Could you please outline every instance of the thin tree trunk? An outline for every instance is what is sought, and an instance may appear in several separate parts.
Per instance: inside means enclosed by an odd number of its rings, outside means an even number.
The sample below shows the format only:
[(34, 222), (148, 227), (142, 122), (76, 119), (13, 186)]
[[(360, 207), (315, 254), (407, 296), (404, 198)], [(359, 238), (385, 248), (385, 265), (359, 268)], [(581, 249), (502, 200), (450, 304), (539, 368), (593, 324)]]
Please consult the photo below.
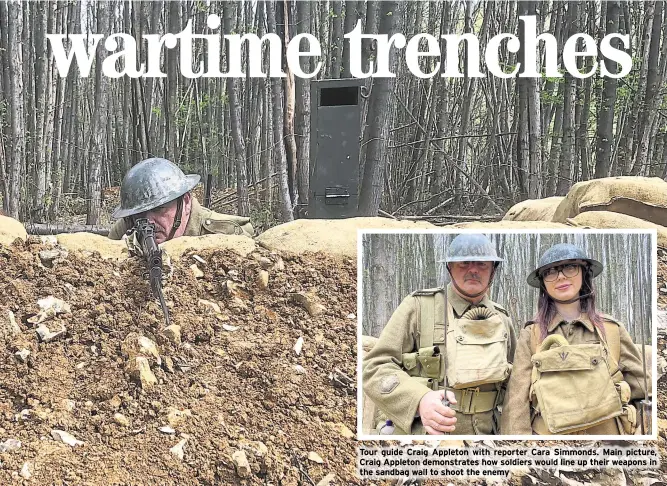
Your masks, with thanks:
[[(351, 32), (354, 28), (358, 18), (357, 10), (359, 2), (356, 0), (347, 0), (345, 4), (344, 34)], [(345, 41), (343, 44), (343, 53), (342, 66), (343, 70), (341, 76), (343, 78), (347, 78), (351, 77), (350, 66), (350, 51), (349, 42)]]
[(331, 66), (330, 77), (336, 79), (341, 77), (341, 71), (343, 51), (343, 23), (342, 0), (332, 0), (332, 17), (331, 56)]
[[(273, 140), (276, 170), (278, 174), (278, 180), (280, 209), (282, 218), (285, 222), (293, 220), (293, 214), (289, 191), (287, 159), (285, 149), (283, 129), (284, 125), (283, 116), (284, 116), (283, 103), (282, 82), (280, 78), (270, 78), (273, 107)], [(276, 8), (275, 3), (270, 1), (266, 4), (267, 10), (267, 20), (269, 32), (276, 33)]]
[[(95, 84), (95, 103), (91, 130), (92, 134), (89, 155), (89, 168), (86, 224), (91, 225), (99, 224), (100, 220), (102, 169), (105, 158), (105, 139), (107, 131), (108, 117), (107, 111), (108, 101), (108, 78), (102, 74), (100, 67), (107, 55), (106, 49), (98, 49), (96, 55)], [(98, 16), (97, 32), (109, 32), (109, 18), (110, 4), (103, 2), (97, 12)]]
[[(291, 207), (295, 207), (298, 198), (297, 175), (297, 167), (299, 163), (297, 159), (297, 149), (294, 131), (295, 105), (295, 84), (294, 75), (288, 65), (285, 66), (286, 77), (284, 83), (285, 104), (284, 123), (284, 139), (288, 168), (288, 182), (290, 193)], [(290, 25), (289, 18), (290, 17), (289, 0), (282, 1), (283, 9), (284, 28), (283, 35), (283, 53), (286, 60), (286, 47), (289, 43), (290, 39), (289, 26)]]
[[(310, 136), (310, 80), (299, 77), (295, 79), (296, 85), (296, 109), (295, 128), (296, 136), (298, 169), (297, 171), (298, 205), (308, 205), (309, 196)], [(312, 3), (307, 1), (296, 1), (298, 34), (309, 32), (309, 25)], [(310, 61), (307, 57), (300, 57), (300, 64), (302, 71), (307, 72), (311, 70)]]
[[(603, 86), (598, 113), (596, 143), (596, 157), (595, 178), (606, 177), (610, 174), (614, 144), (614, 135), (613, 130), (618, 80), (612, 77), (604, 77)], [(620, 0), (609, 0), (606, 4), (606, 36), (618, 32), (620, 10)], [(617, 63), (608, 59), (603, 59), (606, 69), (613, 74), (617, 73)], [(620, 41), (617, 39), (612, 41), (611, 45), (618, 49)]]
[[(374, 83), (370, 97), (369, 116), (370, 123), (366, 141), (366, 154), (364, 170), (359, 200), (359, 214), (366, 216), (376, 216), (380, 206), (383, 184), (384, 173), (387, 161), (387, 138), (389, 134), (389, 118), (387, 108), (389, 104), (394, 85), (394, 78), (377, 78)], [(380, 34), (385, 34), (391, 37), (397, 29), (397, 21), (399, 10), (399, 1), (386, 1), (381, 4), (380, 21)], [(392, 51), (389, 61), (389, 68), (393, 71), (397, 62), (396, 54)]]
[(11, 1), (7, 3), (9, 21), (8, 25), (10, 86), (10, 94), (11, 132), (12, 136), (11, 151), (12, 156), (9, 171), (9, 198), (8, 215), (18, 220), (21, 210), (21, 197), (24, 187), (23, 167), (26, 144), (25, 135), (24, 100), (23, 79), (22, 75), (23, 65), (23, 57), (21, 37), (23, 29), (23, 10), (24, 4), (20, 1)]
[[(227, 77), (227, 91), (229, 99), (231, 132), (236, 156), (236, 171), (237, 181), (238, 215), (246, 216), (250, 214), (247, 184), (246, 155), (246, 150), (245, 143), (241, 129), (241, 125), (240, 104), (238, 94), (238, 79), (231, 77)], [(232, 2), (223, 2), (224, 16), (224, 32), (232, 32), (233, 27), (234, 5)]]

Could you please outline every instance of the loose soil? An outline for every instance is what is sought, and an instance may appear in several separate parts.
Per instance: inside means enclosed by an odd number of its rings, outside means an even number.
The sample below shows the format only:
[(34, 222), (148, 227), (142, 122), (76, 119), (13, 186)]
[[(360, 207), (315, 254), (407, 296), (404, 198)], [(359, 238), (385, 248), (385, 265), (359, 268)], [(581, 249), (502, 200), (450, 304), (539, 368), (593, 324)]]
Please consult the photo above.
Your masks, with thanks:
[[(245, 259), (230, 251), (201, 251), (203, 278), (196, 279), (189, 268), (196, 260), (187, 257), (176, 263), (165, 291), (173, 324), (182, 326), (182, 345), (171, 344), (161, 332), (164, 327), (162, 311), (152, 297), (140, 263), (136, 259), (118, 263), (72, 253), (52, 268), (42, 268), (38, 253), (48, 247), (30, 240), (22, 245), (0, 248), (0, 280), (2, 313), (12, 310), (22, 331), (0, 351), (0, 440), (19, 439), (21, 448), (1, 454), (0, 484), (21, 483), (18, 473), (26, 461), (33, 464), (31, 484), (280, 484), (287, 485), (308, 484), (334, 472), (341, 484), (357, 484), (355, 469), (356, 440), (342, 436), (341, 429), (356, 430), (356, 319), (356, 269), (352, 260), (331, 260), (321, 255), (285, 258), (282, 271), (279, 256), (262, 250)], [(175, 367), (172, 373), (153, 363), (152, 370), (160, 383), (145, 391), (127, 375), (121, 344), (131, 332), (142, 335), (158, 343), (163, 367), (170, 357)], [(69, 302), (72, 311), (44, 322), (52, 329), (66, 325), (66, 337), (41, 344), (28, 318), (38, 313), (37, 300), (51, 295)], [(290, 293), (312, 291), (318, 294), (326, 311), (313, 318), (289, 298)], [(170, 436), (157, 429), (169, 424), (166, 418), (170, 406), (189, 413)], [(231, 455), (243, 447), (253, 472), (244, 480), (238, 476)], [(272, 260), (268, 290), (261, 290), (255, 282), (260, 257)], [(52, 439), (52, 429), (66, 430), (85, 444), (74, 448)], [(182, 461), (168, 451), (183, 438), (187, 438)], [(197, 303), (202, 298), (220, 304), (220, 315)], [(31, 353), (25, 365), (13, 355), (23, 347)], [(130, 422), (127, 428), (113, 422), (114, 413), (122, 413)], [(330, 379), (336, 372), (353, 379), (351, 385)], [(303, 351), (298, 357), (293, 348), (299, 337), (304, 339)], [(235, 297), (226, 290), (228, 280), (239, 286)], [(323, 459), (322, 465), (307, 458), (314, 451)], [(235, 331), (224, 330), (223, 325), (238, 327)], [(294, 365), (300, 365), (306, 373), (297, 373)]]

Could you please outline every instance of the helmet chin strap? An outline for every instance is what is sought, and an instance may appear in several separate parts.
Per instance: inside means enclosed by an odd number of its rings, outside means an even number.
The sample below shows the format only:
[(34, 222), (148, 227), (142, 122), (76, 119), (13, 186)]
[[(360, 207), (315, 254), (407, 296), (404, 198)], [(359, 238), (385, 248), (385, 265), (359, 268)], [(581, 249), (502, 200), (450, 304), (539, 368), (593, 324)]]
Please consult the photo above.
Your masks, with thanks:
[(459, 293), (466, 297), (470, 299), (474, 299), (482, 295), (487, 291), (491, 284), (495, 275), (496, 270), (497, 266), (494, 265), (493, 269), (488, 282), (484, 289), (477, 293), (473, 294), (468, 293), (461, 288), (456, 282), (452, 275), (448, 264), (447, 269), (450, 275), (451, 281), (453, 285)]
[(182, 221), (183, 201), (183, 196), (180, 196), (177, 200), (177, 205), (176, 212), (173, 225), (169, 234), (167, 240), (171, 240), (174, 237), (175, 233), (180, 226)]

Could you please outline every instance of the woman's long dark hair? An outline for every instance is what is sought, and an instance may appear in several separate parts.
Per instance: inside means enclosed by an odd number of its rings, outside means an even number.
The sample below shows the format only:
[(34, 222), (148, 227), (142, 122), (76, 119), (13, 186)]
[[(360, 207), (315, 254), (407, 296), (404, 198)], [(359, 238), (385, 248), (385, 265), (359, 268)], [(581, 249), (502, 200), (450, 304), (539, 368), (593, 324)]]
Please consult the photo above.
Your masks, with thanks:
[[(582, 297), (580, 300), (580, 306), (581, 312), (586, 314), (591, 323), (597, 328), (603, 338), (605, 338), (605, 334), (602, 315), (596, 310), (595, 301), (596, 299), (591, 266), (586, 264), (582, 266), (583, 273), (582, 280), (582, 285), (579, 293)], [(540, 332), (542, 341), (548, 335), (548, 327), (557, 313), (555, 302), (548, 294), (543, 281), (541, 281), (540, 292), (538, 303), (538, 310), (534, 320), (539, 324), (541, 333)]]

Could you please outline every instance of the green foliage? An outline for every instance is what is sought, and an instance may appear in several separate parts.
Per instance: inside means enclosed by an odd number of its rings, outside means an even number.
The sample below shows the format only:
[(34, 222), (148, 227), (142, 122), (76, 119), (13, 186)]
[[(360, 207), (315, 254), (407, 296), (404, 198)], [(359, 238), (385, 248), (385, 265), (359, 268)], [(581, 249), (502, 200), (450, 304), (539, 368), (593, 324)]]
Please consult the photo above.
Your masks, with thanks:
[(201, 0), (197, 0), (195, 4), (195, 10), (199, 12), (209, 12), (209, 7), (205, 1)]
[(151, 108), (151, 112), (159, 119), (161, 117), (162, 113), (162, 112), (161, 108), (156, 106)]

